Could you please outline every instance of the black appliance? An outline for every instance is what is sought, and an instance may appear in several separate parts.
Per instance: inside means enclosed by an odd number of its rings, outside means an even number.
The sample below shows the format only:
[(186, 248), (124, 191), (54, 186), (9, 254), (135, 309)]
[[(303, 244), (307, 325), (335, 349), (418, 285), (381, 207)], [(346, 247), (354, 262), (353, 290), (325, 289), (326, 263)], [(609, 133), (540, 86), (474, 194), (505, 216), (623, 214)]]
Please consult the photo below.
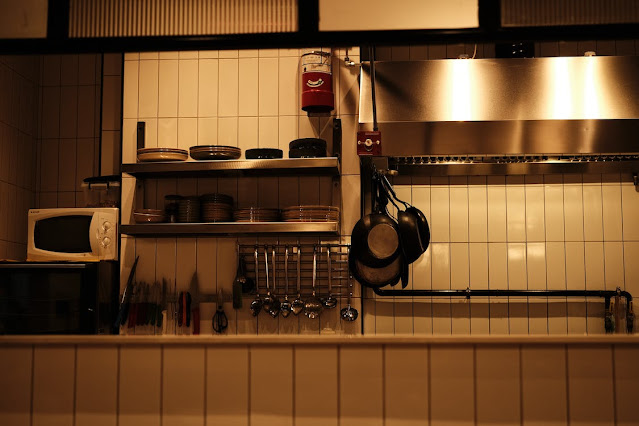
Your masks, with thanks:
[(111, 334), (114, 320), (117, 313), (119, 286), (119, 263), (111, 261), (99, 262), (0, 262), (0, 334)]

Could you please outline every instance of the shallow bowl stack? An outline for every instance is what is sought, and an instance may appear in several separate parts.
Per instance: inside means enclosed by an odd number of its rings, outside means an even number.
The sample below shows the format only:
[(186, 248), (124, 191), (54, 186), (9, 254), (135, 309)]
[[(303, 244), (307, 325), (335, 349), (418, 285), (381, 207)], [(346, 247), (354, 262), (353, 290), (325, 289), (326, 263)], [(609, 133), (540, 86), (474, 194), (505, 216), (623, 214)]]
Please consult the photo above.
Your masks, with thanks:
[(201, 210), (201, 220), (204, 222), (229, 222), (233, 220), (233, 198), (228, 195), (215, 193), (202, 195), (200, 198)]
[(190, 156), (195, 160), (227, 160), (240, 158), (241, 154), (241, 149), (237, 147), (218, 145), (199, 145), (190, 147)]
[(335, 222), (339, 220), (339, 207), (316, 205), (300, 205), (298, 206), (292, 206), (282, 210), (282, 220), (286, 222)]
[(186, 161), (188, 158), (188, 153), (186, 150), (174, 148), (142, 148), (137, 150), (137, 157), (138, 161), (143, 162), (172, 161)]
[(234, 217), (235, 221), (240, 222), (276, 222), (280, 220), (280, 211), (277, 209), (254, 207), (249, 207), (247, 208), (237, 209), (234, 213)]
[(178, 203), (178, 222), (187, 223), (195, 223), (200, 222), (200, 197), (196, 196), (189, 196), (181, 198)]
[(137, 223), (160, 223), (165, 221), (165, 215), (163, 210), (151, 209), (136, 209), (133, 213), (134, 221)]

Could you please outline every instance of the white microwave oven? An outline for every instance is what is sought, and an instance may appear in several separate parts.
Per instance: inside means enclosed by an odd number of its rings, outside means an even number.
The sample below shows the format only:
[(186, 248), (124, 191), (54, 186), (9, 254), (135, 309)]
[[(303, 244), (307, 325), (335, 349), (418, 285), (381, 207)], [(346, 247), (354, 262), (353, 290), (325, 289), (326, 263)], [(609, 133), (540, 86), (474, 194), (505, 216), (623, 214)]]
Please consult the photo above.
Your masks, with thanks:
[(28, 215), (27, 261), (74, 261), (79, 262), (113, 260), (118, 260), (119, 233), (118, 235), (119, 213), (119, 208), (57, 208), (53, 209), (30, 209)]

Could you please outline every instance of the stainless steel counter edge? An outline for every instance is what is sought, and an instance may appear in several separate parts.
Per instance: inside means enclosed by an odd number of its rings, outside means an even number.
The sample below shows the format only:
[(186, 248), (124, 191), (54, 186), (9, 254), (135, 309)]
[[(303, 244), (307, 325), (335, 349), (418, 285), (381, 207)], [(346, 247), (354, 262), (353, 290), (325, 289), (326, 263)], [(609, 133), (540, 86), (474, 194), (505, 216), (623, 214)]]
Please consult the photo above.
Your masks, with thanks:
[(183, 345), (196, 346), (209, 345), (213, 346), (238, 345), (256, 346), (261, 345), (462, 345), (493, 344), (497, 345), (542, 344), (564, 344), (568, 345), (579, 344), (596, 345), (627, 344), (639, 344), (639, 333), (630, 335), (514, 335), (494, 336), (488, 335), (466, 336), (377, 336), (315, 335), (293, 336), (178, 336), (66, 336), (62, 335), (40, 336), (0, 336), (0, 346), (35, 345)]

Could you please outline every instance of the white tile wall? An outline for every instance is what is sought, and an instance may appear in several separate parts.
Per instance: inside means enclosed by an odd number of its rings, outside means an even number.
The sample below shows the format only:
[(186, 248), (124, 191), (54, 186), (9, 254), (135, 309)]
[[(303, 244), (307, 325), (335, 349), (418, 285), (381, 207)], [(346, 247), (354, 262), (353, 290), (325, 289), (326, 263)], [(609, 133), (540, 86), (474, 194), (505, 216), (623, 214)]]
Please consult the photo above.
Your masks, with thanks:
[[(288, 158), (288, 142), (299, 137), (324, 137), (331, 148), (332, 139), (331, 119), (310, 118), (299, 108), (298, 71), (300, 50), (296, 49), (268, 50), (214, 51), (189, 52), (189, 57), (163, 54), (125, 55), (123, 110), (123, 162), (134, 162), (136, 146), (136, 121), (146, 121), (146, 146), (162, 146), (188, 148), (193, 145), (216, 144), (239, 146), (243, 150), (260, 147), (280, 148)], [(136, 254), (142, 256), (136, 275), (138, 279), (150, 281), (163, 278), (177, 281), (178, 288), (188, 287), (193, 270), (197, 270), (203, 291), (213, 293), (220, 287), (229, 295), (236, 268), (235, 238), (145, 239), (123, 237), (123, 278)], [(148, 208), (163, 207), (164, 195), (178, 193), (183, 195), (222, 192), (233, 196), (238, 206), (285, 207), (298, 204), (332, 204), (332, 179), (312, 177), (266, 177), (262, 178), (232, 178), (164, 179), (145, 182), (144, 200), (138, 200)], [(333, 115), (342, 119), (345, 145), (342, 184), (346, 191), (342, 201), (344, 237), (349, 234), (359, 210), (359, 192), (359, 165), (354, 146), (357, 118), (358, 83), (354, 70), (344, 67), (343, 50), (334, 52), (336, 107)], [(361, 323), (345, 324), (337, 319), (338, 310), (330, 311), (318, 322), (302, 317), (274, 320), (262, 315), (255, 319), (251, 317), (247, 305), (241, 311), (233, 311), (229, 303), (226, 310), (229, 320), (228, 334), (261, 333), (359, 333)], [(123, 185), (123, 222), (128, 223), (135, 181), (125, 175)], [(211, 333), (210, 319), (215, 309), (214, 305), (204, 305), (201, 330)], [(259, 239), (260, 242), (274, 242), (278, 239)]]
[[(118, 174), (120, 158), (119, 140), (120, 134), (121, 74), (121, 55), (105, 55), (104, 66), (104, 78), (102, 74), (102, 55), (96, 54), (76, 55), (42, 55), (39, 64), (40, 74), (39, 87), (41, 99), (41, 117), (37, 150), (35, 207), (45, 208), (85, 206), (81, 185), (83, 178), (98, 175), (101, 165), (105, 174)], [(105, 141), (104, 153), (100, 155), (100, 137)], [(100, 107), (102, 100), (105, 106)]]
[(34, 206), (36, 185), (35, 176), (36, 152), (36, 140), (38, 136), (38, 85), (40, 72), (38, 56), (0, 56), (0, 91), (3, 95), (0, 101), (0, 259), (24, 260), (26, 256), (27, 210)]
[(490, 343), (424, 344), (359, 344), (262, 344), (114, 345), (3, 345), (0, 349), (0, 386), (10, 390), (0, 400), (0, 424), (16, 426), (33, 424), (56, 425), (121, 425), (188, 424), (260, 425), (283, 424), (324, 425), (342, 424), (365, 425), (383, 424), (394, 425), (530, 424), (537, 425), (590, 424), (636, 425), (636, 387), (639, 382), (638, 348), (636, 344), (500, 344)]

